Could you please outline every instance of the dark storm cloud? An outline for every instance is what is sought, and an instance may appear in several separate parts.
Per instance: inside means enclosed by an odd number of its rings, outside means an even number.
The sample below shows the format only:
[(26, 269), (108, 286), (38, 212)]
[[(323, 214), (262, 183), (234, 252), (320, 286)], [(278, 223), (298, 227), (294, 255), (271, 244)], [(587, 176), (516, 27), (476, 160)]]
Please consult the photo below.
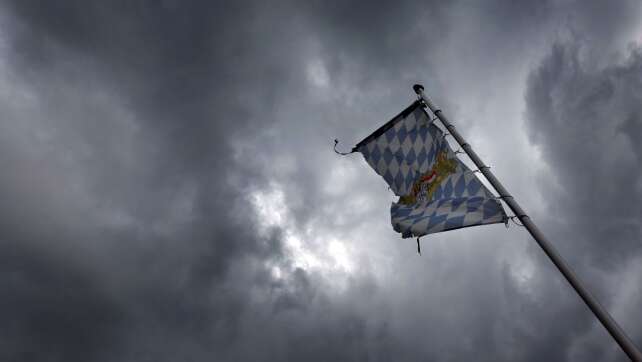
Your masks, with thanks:
[[(3, 283), (4, 317), (11, 327), (3, 330), (4, 360), (151, 360), (200, 359), (219, 351), (234, 338), (240, 316), (250, 299), (243, 291), (224, 287), (227, 273), (231, 263), (245, 264), (231, 280), (243, 279), (242, 273), (254, 274), (248, 258), (279, 258), (279, 239), (263, 240), (253, 233), (251, 210), (239, 201), (242, 184), (235, 188), (227, 184), (235, 172), (251, 175), (233, 165), (228, 139), (256, 120), (259, 108), (268, 108), (280, 94), (264, 85), (288, 81), (287, 65), (273, 61), (274, 46), (263, 46), (254, 9), (246, 4), (191, 7), (166, 2), (164, 6), (149, 2), (118, 6), (82, 2), (45, 5), (18, 1), (5, 7), (5, 30), (10, 30), (12, 55), (9, 62), (39, 103), (8, 122), (26, 122), (47, 136), (44, 141), (25, 133), (25, 139), (11, 140), (8, 132), (4, 143), (2, 189), (5, 198), (2, 237), (2, 255), (12, 262), (3, 263), (7, 282)], [(248, 98), (253, 98), (254, 107), (248, 107)], [(102, 225), (113, 218), (116, 225)], [(4, 109), (13, 109), (7, 100)]]
[[(475, 236), (489, 247), (479, 248), (463, 232), (455, 236), (461, 242), (447, 246), (434, 239), (424, 260), (416, 258), (407, 249), (382, 245), (371, 220), (386, 213), (385, 207), (346, 210), (345, 203), (364, 187), (367, 197), (385, 201), (375, 181), (345, 180), (349, 189), (326, 192), (327, 175), (345, 160), (330, 159), (329, 141), (338, 134), (356, 140), (409, 102), (408, 85), (416, 81), (430, 82), (437, 93), (443, 86), (439, 53), (453, 43), (474, 73), (496, 66), (496, 56), (517, 53), (537, 27), (550, 27), (556, 13), (575, 9), (574, 3), (518, 6), (504, 0), (477, 7), (467, 3), (361, 2), (263, 3), (259, 2), (193, 3), (170, 1), (99, 2), (81, 1), (54, 2), (18, 1), (2, 4), (0, 47), (3, 51), (0, 135), (0, 315), (6, 326), (0, 332), (1, 360), (175, 361), (180, 360), (536, 360), (569, 358), (569, 347), (590, 325), (590, 318), (552, 271), (529, 279), (526, 287), (513, 275), (512, 266), (492, 250), (508, 244), (487, 228)], [(368, 233), (354, 244), (362, 249), (348, 277), (302, 268), (286, 245), (291, 230), (282, 225), (264, 226), (255, 213), (250, 192), (268, 190), (275, 181), (285, 191), (288, 221), (297, 231), (311, 227), (345, 236), (355, 225)], [(586, 85), (571, 77), (569, 87), (577, 87), (579, 103), (591, 105), (591, 99), (623, 92), (622, 84), (636, 92), (636, 82), (624, 82), (637, 62), (635, 54), (625, 66), (611, 67)], [(566, 112), (576, 118), (575, 109), (552, 108), (534, 95), (561, 86), (541, 75), (556, 67), (556, 56), (572, 63), (573, 54), (555, 51), (529, 80), (529, 115), (534, 119)], [(639, 113), (629, 107), (613, 131), (625, 138), (640, 132)], [(396, 271), (384, 281), (376, 278), (376, 254), (390, 254)], [(595, 258), (613, 255), (623, 258), (629, 247), (622, 241), (620, 251), (590, 248), (586, 255)], [(559, 158), (547, 155), (555, 169), (569, 167), (573, 157)], [(613, 7), (606, 20), (628, 13), (626, 7)], [(580, 23), (593, 24), (594, 11), (584, 10)], [(329, 235), (302, 241), (307, 245), (327, 242)], [(555, 332), (539, 333), (564, 319), (564, 327)], [(604, 29), (618, 33), (601, 18)], [(600, 30), (597, 39), (612, 39)], [(617, 177), (629, 175), (614, 167)], [(598, 350), (606, 344), (589, 344)], [(555, 308), (544, 308), (555, 299)]]
[(0, 356), (5, 360), (38, 360), (47, 355), (55, 359), (88, 360), (99, 360), (105, 356), (110, 356), (110, 349), (114, 343), (120, 341), (123, 317), (112, 295), (105, 291), (91, 271), (71, 265), (60, 256), (50, 255), (27, 244), (27, 240), (10, 240), (5, 236), (3, 241), (0, 271), (3, 275), (0, 290), (2, 297), (0, 306), (5, 327), (0, 334), (2, 349)]
[[(551, 169), (551, 179), (544, 180), (541, 187), (554, 196), (547, 199), (553, 214), (549, 225), (559, 246), (587, 279), (590, 287), (605, 301), (611, 303), (617, 286), (608, 284), (603, 273), (616, 273), (621, 279), (629, 266), (639, 261), (642, 244), (642, 211), (638, 201), (642, 200), (640, 168), (641, 148), (637, 136), (642, 120), (639, 116), (642, 106), (642, 54), (638, 48), (633, 48), (620, 63), (602, 67), (591, 66), (592, 61), (581, 56), (583, 48), (590, 46), (582, 41), (571, 40), (567, 42), (554, 44), (550, 53), (530, 75), (526, 95), (529, 132), (534, 143), (540, 146), (541, 151)], [(628, 322), (641, 318), (635, 311), (629, 311), (628, 318), (621, 321), (640, 345), (642, 338), (638, 325)], [(635, 298), (631, 305), (640, 305), (642, 290), (638, 285), (630, 292)], [(587, 350), (597, 350), (589, 345)], [(600, 358), (606, 358), (603, 350)]]
[(642, 120), (639, 115), (642, 110), (641, 93), (642, 56), (639, 49), (632, 49), (623, 63), (600, 69), (589, 68), (580, 54), (580, 44), (556, 44), (550, 54), (530, 77), (527, 95), (530, 133), (534, 142), (538, 144), (552, 169), (552, 176), (559, 187), (554, 188), (558, 194), (553, 205), (560, 217), (583, 234), (576, 237), (582, 244), (584, 252), (601, 268), (620, 266), (631, 258), (636, 258), (642, 250), (640, 217), (642, 210), (635, 200), (642, 199), (640, 171), (642, 148), (639, 143), (639, 131)]

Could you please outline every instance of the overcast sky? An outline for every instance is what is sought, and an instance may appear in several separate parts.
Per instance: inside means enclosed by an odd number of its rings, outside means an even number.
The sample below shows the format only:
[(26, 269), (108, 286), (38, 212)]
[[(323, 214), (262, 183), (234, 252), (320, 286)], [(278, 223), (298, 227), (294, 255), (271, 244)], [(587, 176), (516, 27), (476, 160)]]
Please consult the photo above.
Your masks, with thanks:
[(334, 137), (345, 151), (415, 100), (411, 85), (418, 82), (450, 118), (638, 346), (642, 346), (642, 72), (642, 4), (638, 1), (434, 1), (292, 2), (56, 1), (6, 0), (0, 8), (0, 361), (516, 361), (625, 361), (623, 353), (522, 227), (497, 224), (424, 236), (420, 257), (413, 239), (402, 239), (391, 229), (389, 208), (394, 196), (358, 153), (342, 158), (331, 151)]

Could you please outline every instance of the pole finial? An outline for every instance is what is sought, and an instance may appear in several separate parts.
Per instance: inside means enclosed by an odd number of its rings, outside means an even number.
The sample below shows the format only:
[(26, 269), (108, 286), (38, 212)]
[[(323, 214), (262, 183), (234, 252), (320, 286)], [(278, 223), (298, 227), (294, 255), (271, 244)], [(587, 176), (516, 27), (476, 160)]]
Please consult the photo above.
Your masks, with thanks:
[(419, 84), (414, 84), (413, 87), (413, 89), (417, 95), (419, 95), (421, 91), (425, 90), (424, 89), (423, 85)]

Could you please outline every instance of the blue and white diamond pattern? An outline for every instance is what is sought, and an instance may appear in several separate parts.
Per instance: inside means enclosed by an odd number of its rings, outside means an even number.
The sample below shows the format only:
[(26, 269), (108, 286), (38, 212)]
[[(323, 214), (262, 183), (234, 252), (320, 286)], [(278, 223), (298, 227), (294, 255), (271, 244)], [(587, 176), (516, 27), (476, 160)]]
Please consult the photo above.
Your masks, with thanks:
[(358, 149), (372, 168), (383, 177), (395, 194), (399, 196), (407, 195), (411, 190), (416, 179), (432, 168), (439, 153), (446, 150), (447, 158), (457, 160), (456, 171), (445, 178), (435, 190), (430, 199), (419, 202), (413, 205), (392, 204), (391, 213), (393, 228), (405, 237), (421, 236), (432, 233), (477, 225), (505, 222), (506, 215), (501, 204), (465, 164), (459, 161), (446, 140), (442, 131), (430, 121), (427, 114), (418, 106), (414, 111), (406, 116), (400, 116), (393, 126), (377, 137), (362, 145)]
[(439, 149), (448, 143), (443, 139), (443, 133), (435, 125), (431, 124), (423, 111), (418, 108), (413, 112), (399, 121), (392, 127), (378, 137), (363, 145), (358, 149), (373, 169), (388, 183), (395, 194), (399, 196), (406, 195), (411, 188), (417, 176), (426, 172), (432, 165)]
[(478, 196), (472, 197), (459, 197), (429, 201), (416, 205), (409, 206), (397, 203), (393, 203), (391, 207), (392, 224), (395, 231), (400, 232), (403, 237), (413, 237), (471, 226), (504, 222), (506, 216), (500, 203), (495, 199)]

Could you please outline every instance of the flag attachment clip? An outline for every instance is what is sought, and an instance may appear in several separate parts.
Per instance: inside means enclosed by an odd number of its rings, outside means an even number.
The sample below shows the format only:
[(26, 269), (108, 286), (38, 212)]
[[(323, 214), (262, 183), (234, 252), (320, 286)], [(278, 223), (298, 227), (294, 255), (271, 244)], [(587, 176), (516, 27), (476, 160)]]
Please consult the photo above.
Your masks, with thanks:
[(339, 142), (338, 139), (335, 139), (334, 142), (334, 152), (340, 155), (346, 155), (356, 152), (353, 150), (349, 152), (341, 152), (337, 150), (337, 146)]

